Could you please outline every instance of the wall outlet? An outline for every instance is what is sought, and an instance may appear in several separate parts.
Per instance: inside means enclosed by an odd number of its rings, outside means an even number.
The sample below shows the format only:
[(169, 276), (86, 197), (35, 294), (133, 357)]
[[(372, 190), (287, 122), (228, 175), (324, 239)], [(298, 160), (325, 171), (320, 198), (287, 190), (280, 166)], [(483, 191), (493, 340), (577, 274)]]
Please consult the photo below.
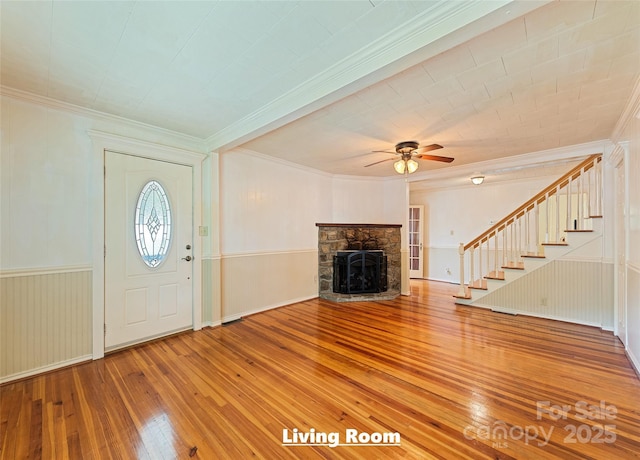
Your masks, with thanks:
[(450, 268), (446, 268), (446, 273), (449, 275), (451, 275), (451, 270)]

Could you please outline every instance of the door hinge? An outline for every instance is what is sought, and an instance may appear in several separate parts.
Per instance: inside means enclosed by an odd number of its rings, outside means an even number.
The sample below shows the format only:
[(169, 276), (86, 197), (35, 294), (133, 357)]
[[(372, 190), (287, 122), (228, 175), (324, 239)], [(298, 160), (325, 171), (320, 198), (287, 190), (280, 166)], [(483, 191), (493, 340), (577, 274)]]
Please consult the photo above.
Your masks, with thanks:
[(106, 338), (107, 332), (107, 327), (105, 322), (104, 327), (104, 335)]
[(106, 258), (106, 245), (104, 245), (103, 257)]

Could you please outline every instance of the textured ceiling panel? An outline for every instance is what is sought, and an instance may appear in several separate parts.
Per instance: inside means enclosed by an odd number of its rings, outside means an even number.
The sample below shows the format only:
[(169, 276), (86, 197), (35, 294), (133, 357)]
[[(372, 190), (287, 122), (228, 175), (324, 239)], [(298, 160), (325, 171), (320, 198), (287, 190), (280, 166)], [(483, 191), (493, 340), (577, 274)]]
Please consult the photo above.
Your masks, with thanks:
[[(481, 2), (356, 0), (352, 1), (134, 2), (78, 1), (1, 2), (1, 47), (0, 76), (3, 87), (20, 90), (199, 137), (212, 148), (228, 149), (237, 146), (336, 174), (392, 176), (391, 162), (365, 168), (367, 164), (390, 157), (371, 150), (392, 149), (397, 142), (408, 140), (444, 145), (439, 154), (455, 157), (456, 166), (609, 138), (640, 75), (640, 1), (508, 1)], [(420, 171), (441, 170), (448, 164), (420, 161)]]

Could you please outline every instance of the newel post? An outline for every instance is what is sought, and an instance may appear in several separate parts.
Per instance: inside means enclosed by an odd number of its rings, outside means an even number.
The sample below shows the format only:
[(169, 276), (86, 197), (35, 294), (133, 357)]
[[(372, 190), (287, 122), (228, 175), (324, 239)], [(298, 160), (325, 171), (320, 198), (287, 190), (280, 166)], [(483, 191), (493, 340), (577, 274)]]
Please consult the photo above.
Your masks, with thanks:
[(465, 297), (466, 295), (464, 284), (464, 252), (465, 252), (463, 243), (460, 243), (459, 247), (460, 263), (460, 285), (458, 293), (458, 297)]

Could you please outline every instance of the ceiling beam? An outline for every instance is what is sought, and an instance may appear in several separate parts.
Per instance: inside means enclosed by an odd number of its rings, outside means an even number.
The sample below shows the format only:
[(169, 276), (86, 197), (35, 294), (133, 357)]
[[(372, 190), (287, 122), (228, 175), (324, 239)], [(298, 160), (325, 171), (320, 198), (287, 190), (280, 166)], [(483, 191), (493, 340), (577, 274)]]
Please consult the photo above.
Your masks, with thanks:
[(396, 74), (447, 50), (542, 6), (552, 0), (523, 1), (508, 0), (456, 2), (441, 0), (402, 26), (384, 35), (364, 48), (338, 62), (304, 83), (296, 87), (257, 110), (207, 138), (206, 143), (209, 151), (223, 152), (238, 146), (298, 119)]

